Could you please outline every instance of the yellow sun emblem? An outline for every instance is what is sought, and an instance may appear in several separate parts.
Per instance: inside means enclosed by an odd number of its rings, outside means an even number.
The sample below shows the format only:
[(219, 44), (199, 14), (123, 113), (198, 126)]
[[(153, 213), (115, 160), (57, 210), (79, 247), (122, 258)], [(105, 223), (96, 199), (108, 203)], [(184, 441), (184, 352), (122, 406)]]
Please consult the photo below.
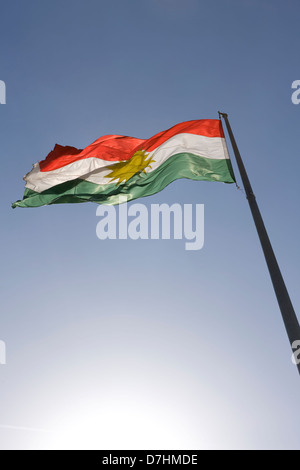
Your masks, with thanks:
[(134, 175), (141, 172), (146, 173), (146, 168), (151, 168), (151, 163), (155, 162), (151, 157), (147, 158), (149, 154), (147, 154), (145, 150), (140, 150), (134, 153), (134, 154), (129, 160), (120, 162), (107, 166), (108, 169), (113, 170), (104, 177), (111, 178), (111, 182), (118, 180), (118, 184), (128, 181)]

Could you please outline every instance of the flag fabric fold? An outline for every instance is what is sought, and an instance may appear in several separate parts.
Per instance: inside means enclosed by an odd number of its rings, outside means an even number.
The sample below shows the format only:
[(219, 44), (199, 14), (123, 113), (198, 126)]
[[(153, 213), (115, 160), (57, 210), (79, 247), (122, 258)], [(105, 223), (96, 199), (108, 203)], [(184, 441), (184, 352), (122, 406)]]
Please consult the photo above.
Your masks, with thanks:
[(93, 202), (110, 205), (117, 204), (124, 200), (128, 201), (157, 193), (177, 179), (186, 178), (194, 180), (217, 181), (227, 183), (234, 183), (235, 179), (226, 144), (221, 121), (214, 119), (206, 119), (183, 122), (169, 129), (161, 132), (148, 139), (142, 139), (117, 135), (105, 135), (84, 149), (77, 149), (73, 147), (56, 145), (45, 160), (35, 164), (32, 169), (24, 178), (26, 183), (23, 199), (13, 203), (11, 207), (35, 207), (52, 204), (65, 203)]

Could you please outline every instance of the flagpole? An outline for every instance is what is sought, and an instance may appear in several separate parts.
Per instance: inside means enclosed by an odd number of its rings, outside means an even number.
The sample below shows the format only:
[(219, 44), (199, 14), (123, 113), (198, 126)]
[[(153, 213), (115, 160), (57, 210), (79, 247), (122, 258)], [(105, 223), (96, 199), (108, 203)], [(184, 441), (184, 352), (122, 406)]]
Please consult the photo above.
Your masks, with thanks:
[[(293, 351), (293, 343), (300, 340), (300, 326), (291, 301), (283, 278), (278, 264), (266, 229), (254, 194), (244, 165), (238, 148), (228, 119), (228, 114), (219, 112), (220, 119), (222, 115), (225, 122), (237, 163), (250, 208), (261, 244), (269, 271), (283, 320), (290, 343)], [(300, 375), (300, 362), (297, 366)]]

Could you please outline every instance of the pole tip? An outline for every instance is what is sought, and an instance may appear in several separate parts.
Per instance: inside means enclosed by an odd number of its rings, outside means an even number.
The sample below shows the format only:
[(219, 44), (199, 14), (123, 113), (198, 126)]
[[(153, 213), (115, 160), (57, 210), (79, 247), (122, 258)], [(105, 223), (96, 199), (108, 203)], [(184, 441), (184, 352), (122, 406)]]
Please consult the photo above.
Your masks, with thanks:
[(225, 118), (226, 117), (227, 119), (228, 115), (227, 113), (223, 113), (219, 111), (218, 110), (219, 117), (221, 120), (221, 116)]

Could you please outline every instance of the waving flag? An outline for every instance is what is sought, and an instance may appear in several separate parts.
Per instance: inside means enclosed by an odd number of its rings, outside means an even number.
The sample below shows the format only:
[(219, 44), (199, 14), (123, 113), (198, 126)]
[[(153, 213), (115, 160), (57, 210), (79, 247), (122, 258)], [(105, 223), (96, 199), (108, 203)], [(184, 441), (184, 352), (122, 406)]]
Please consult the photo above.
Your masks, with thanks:
[(35, 207), (52, 204), (65, 203), (93, 202), (111, 205), (119, 203), (121, 194), (125, 196), (128, 201), (159, 192), (176, 179), (183, 178), (231, 183), (235, 180), (220, 120), (211, 119), (183, 122), (146, 140), (137, 138), (117, 135), (108, 135), (101, 137), (83, 150), (72, 147), (56, 145), (45, 160), (35, 164), (30, 172), (24, 177), (26, 187), (23, 199), (13, 203), (11, 207)]

